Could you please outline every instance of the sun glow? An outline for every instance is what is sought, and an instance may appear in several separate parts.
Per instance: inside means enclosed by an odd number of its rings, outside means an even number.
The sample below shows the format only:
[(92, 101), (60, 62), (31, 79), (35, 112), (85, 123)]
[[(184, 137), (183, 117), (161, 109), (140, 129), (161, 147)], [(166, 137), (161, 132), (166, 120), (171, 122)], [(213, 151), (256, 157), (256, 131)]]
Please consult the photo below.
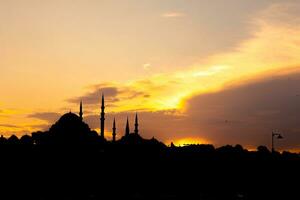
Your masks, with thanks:
[[(182, 146), (194, 144), (209, 144), (211, 143), (207, 140), (203, 138), (183, 138), (173, 141), (173, 144), (177, 146)], [(170, 142), (169, 142), (167, 143), (172, 143)]]

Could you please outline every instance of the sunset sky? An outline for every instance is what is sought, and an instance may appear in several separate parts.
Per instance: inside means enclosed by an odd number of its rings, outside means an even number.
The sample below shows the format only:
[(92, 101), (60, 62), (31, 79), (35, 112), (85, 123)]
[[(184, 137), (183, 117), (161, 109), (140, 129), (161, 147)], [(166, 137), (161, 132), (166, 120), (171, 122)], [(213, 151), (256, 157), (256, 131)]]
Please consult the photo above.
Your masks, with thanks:
[(39, 130), (45, 130), (63, 114), (70, 111), (78, 113), (80, 99), (84, 106), (84, 119), (92, 129), (99, 130), (100, 97), (103, 92), (106, 98), (106, 135), (110, 137), (112, 119), (116, 116), (118, 138), (124, 134), (126, 117), (129, 116), (133, 128), (134, 113), (139, 112), (141, 135), (147, 138), (155, 137), (168, 144), (172, 141), (177, 144), (192, 143), (211, 143), (216, 145), (233, 144), (241, 144), (252, 150), (260, 145), (270, 145), (271, 133), (273, 129), (283, 133), (284, 140), (276, 142), (276, 147), (282, 150), (300, 151), (300, 1), (294, 0), (160, 0), (28, 0), (0, 0), (0, 133), (6, 136), (14, 134), (19, 136)]

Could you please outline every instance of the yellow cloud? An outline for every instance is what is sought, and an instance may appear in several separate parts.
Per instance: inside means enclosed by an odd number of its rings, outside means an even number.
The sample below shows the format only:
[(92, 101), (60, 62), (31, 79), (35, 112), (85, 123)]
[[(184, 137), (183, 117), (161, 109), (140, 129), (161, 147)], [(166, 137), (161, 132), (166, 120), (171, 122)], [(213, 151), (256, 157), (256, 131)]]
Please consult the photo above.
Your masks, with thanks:
[(145, 70), (149, 70), (151, 66), (151, 64), (149, 63), (145, 63), (143, 66), (144, 71)]
[(184, 13), (180, 12), (168, 12), (163, 14), (162, 13), (162, 17), (167, 18), (174, 18), (183, 17), (186, 15)]

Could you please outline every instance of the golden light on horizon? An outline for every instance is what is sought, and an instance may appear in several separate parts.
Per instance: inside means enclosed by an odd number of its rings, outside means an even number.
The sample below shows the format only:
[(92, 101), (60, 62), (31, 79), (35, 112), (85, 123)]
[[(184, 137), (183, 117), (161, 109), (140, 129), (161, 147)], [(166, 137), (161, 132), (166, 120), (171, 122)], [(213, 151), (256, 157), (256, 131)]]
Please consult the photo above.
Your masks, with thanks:
[(190, 137), (186, 138), (183, 138), (168, 142), (166, 143), (169, 144), (170, 144), (172, 141), (174, 145), (177, 146), (193, 145), (194, 143), (195, 145), (202, 144), (210, 144), (212, 143), (207, 140), (203, 138), (195, 137)]

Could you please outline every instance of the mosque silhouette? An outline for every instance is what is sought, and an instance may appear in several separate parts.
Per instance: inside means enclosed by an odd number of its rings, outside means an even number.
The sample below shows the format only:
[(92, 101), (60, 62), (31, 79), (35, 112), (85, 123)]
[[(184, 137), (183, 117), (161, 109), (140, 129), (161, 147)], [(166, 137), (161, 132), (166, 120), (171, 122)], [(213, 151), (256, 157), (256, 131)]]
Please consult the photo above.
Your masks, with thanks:
[(100, 131), (99, 135), (96, 131), (90, 129), (88, 125), (84, 121), (83, 104), (81, 100), (78, 115), (74, 113), (70, 112), (65, 114), (56, 122), (52, 125), (48, 131), (44, 132), (39, 131), (32, 134), (32, 142), (37, 145), (40, 144), (67, 145), (88, 145), (95, 144), (102, 145), (109, 142), (113, 143), (130, 144), (159, 144), (163, 146), (165, 145), (154, 138), (149, 140), (145, 139), (140, 136), (139, 131), (138, 115), (136, 112), (134, 126), (134, 131), (130, 132), (129, 122), (128, 117), (126, 123), (125, 132), (123, 136), (118, 140), (117, 139), (116, 119), (114, 118), (112, 126), (112, 132), (111, 141), (107, 141), (105, 137), (105, 101), (103, 93), (102, 96), (102, 100), (100, 118)]

